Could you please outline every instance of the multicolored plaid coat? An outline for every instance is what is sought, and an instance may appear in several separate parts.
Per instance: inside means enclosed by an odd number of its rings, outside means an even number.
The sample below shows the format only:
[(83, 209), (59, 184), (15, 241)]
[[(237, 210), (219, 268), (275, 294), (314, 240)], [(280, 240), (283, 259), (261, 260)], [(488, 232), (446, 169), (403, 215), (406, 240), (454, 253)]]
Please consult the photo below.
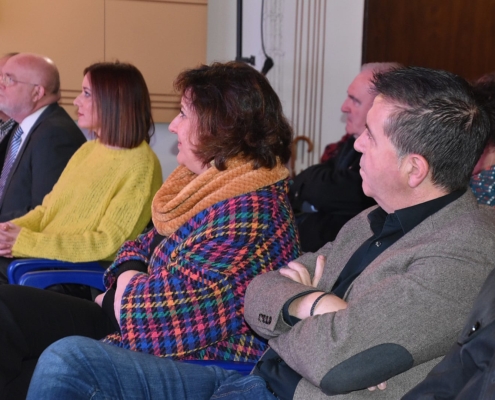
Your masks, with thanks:
[(118, 253), (116, 261), (105, 274), (106, 287), (111, 287), (115, 281), (115, 274), (119, 265), (128, 260), (138, 260), (148, 264), (148, 274), (139, 273), (132, 278), (124, 292), (120, 317), (121, 333), (111, 335), (104, 340), (131, 350), (180, 359), (218, 359), (240, 361), (256, 361), (266, 347), (265, 342), (247, 327), (243, 317), (245, 288), (254, 276), (282, 267), (299, 255), (300, 251), (292, 211), (287, 198), (287, 179), (255, 191), (219, 202), (197, 214), (170, 236), (165, 238), (150, 255), (150, 246), (157, 232), (153, 230), (134, 241), (127, 242)]

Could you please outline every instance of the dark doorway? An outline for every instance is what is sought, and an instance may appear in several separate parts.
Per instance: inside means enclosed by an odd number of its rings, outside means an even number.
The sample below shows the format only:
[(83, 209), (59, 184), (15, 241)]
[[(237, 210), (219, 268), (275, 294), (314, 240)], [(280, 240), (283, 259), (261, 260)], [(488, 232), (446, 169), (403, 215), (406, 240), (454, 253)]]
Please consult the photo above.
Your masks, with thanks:
[(451, 71), (468, 79), (475, 79), (488, 72), (495, 71), (495, 0), (365, 0), (365, 7), (363, 41), (363, 62), (386, 61), (396, 61), (406, 65), (415, 65)]

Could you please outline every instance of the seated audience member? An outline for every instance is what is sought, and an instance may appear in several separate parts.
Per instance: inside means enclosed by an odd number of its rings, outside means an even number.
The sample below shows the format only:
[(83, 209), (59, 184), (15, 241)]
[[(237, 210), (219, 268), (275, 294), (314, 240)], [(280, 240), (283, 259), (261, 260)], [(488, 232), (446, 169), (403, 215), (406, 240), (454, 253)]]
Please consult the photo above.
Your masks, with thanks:
[(440, 363), (436, 365), (422, 382), (404, 396), (403, 400), (453, 399), (460, 400), (491, 400), (495, 398), (495, 382), (494, 377), (495, 369), (495, 269), (490, 274), (483, 286), (468, 317), (465, 325), (453, 347)]
[[(15, 126), (16, 122), (2, 111), (0, 109), (0, 165), (4, 166), (3, 165), (7, 148), (8, 139), (4, 140), (9, 134), (13, 128)], [(3, 67), (9, 58), (19, 53), (10, 53), (0, 58), (0, 74)]]
[(487, 143), (481, 156), (473, 171), (473, 176), (471, 177), (470, 186), (479, 203), (488, 205), (495, 206), (495, 72), (490, 74), (485, 75), (476, 82), (474, 86), (477, 91), (481, 94), (486, 101), (486, 105), (491, 116), (492, 120), (492, 125)]
[(249, 329), (243, 318), (244, 291), (253, 276), (284, 266), (300, 252), (291, 208), (287, 197), (289, 172), (284, 165), (289, 160), (292, 131), (282, 112), (281, 103), (265, 77), (248, 65), (233, 62), (200, 67), (180, 73), (174, 84), (182, 96), (180, 114), (170, 123), (169, 130), (177, 135), (179, 151), (176, 159), (180, 165), (164, 183), (152, 202), (152, 218), (155, 229), (122, 246), (113, 265), (106, 271), (104, 279), (108, 291), (95, 299), (98, 304), (47, 291), (12, 285), (0, 285), (0, 353), (0, 398), (13, 399), (24, 396), (37, 358), (50, 343), (68, 335), (80, 335), (100, 339), (107, 335), (105, 341), (125, 349), (178, 359), (215, 359), (255, 362), (264, 350), (267, 344)]
[(359, 171), (359, 162), (362, 155), (354, 149), (354, 142), (365, 129), (366, 114), (372, 105), (374, 96), (371, 86), (371, 82), (374, 72), (385, 71), (401, 66), (395, 63), (372, 63), (363, 65), (361, 71), (349, 86), (347, 92), (347, 97), (340, 110), (346, 115), (346, 133), (351, 136), (346, 140), (342, 140), (337, 144), (333, 157), (329, 157), (326, 161), (308, 168), (295, 177), (289, 193), (291, 204), (297, 215), (296, 219), (300, 238), (302, 251), (316, 251), (326, 243), (333, 240), (343, 225), (349, 220), (363, 210), (375, 204), (374, 200), (364, 194), (361, 186), (362, 180)]
[(50, 59), (35, 54), (22, 53), (6, 58), (0, 77), (0, 110), (10, 117), (16, 124), (5, 136), (0, 144), (0, 223), (23, 215), (42, 203), (44, 196), (51, 191), (71, 157), (86, 140), (81, 131), (64, 109), (57, 104), (60, 98), (60, 82), (58, 70)]
[(326, 146), (320, 160), (321, 163), (324, 163), (333, 158), (336, 157), (339, 152), (339, 148), (348, 140), (350, 139), (354, 139), (354, 135), (347, 133), (345, 133), (338, 142), (331, 143)]
[[(307, 253), (284, 268), (257, 276), (248, 286), (245, 299), (245, 319), (256, 332), (269, 340), (270, 349), (262, 356), (252, 375), (244, 377), (234, 371), (185, 364), (127, 351), (85, 338), (67, 338), (51, 346), (40, 358), (28, 398), (60, 398), (83, 399), (97, 393), (101, 398), (222, 399), (398, 399), (425, 377), (427, 373), (446, 353), (460, 330), (478, 291), (495, 264), (495, 217), (492, 209), (478, 204), (468, 186), (472, 170), (483, 149), (489, 129), (489, 118), (467, 82), (452, 73), (415, 67), (376, 74), (373, 81), (377, 95), (366, 119), (366, 131), (355, 141), (355, 148), (362, 153), (361, 166), (364, 193), (376, 199), (378, 206), (360, 214), (346, 224), (333, 242), (314, 253)], [(386, 390), (370, 392), (366, 388), (388, 380)], [(445, 153), (451, 156), (445, 163)]]
[(36, 208), (20, 218), (0, 224), (0, 267), (0, 283), (8, 283), (7, 269), (13, 257), (44, 258), (75, 262), (90, 261), (112, 261), (121, 245), (127, 240), (136, 238), (151, 220), (151, 200), (162, 183), (161, 168), (158, 159), (148, 144), (150, 138), (149, 131), (154, 129), (149, 96), (145, 81), (140, 72), (133, 65), (116, 63), (101, 63), (92, 65), (85, 70), (81, 93), (73, 102), (78, 108), (78, 125), (93, 132), (97, 139), (86, 143), (73, 155), (53, 189)]

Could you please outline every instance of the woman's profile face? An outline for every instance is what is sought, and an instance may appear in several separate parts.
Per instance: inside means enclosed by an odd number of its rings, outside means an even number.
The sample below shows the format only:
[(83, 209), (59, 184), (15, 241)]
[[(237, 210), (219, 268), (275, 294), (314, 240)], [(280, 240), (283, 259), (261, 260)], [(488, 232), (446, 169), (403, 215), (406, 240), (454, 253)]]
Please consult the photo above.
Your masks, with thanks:
[(184, 166), (198, 175), (205, 171), (209, 167), (203, 165), (202, 161), (200, 161), (194, 153), (194, 140), (197, 130), (197, 115), (187, 97), (183, 96), (181, 100), (181, 108), (180, 112), (169, 125), (169, 131), (178, 135), (178, 148), (179, 152), (177, 156), (177, 160), (179, 164)]
[(96, 113), (96, 110), (93, 110), (93, 104), (92, 89), (88, 75), (87, 73), (83, 78), (82, 85), (82, 91), (75, 99), (73, 104), (78, 108), (77, 112), (78, 120), (78, 125), (82, 128), (88, 129), (95, 132), (98, 137), (100, 128)]

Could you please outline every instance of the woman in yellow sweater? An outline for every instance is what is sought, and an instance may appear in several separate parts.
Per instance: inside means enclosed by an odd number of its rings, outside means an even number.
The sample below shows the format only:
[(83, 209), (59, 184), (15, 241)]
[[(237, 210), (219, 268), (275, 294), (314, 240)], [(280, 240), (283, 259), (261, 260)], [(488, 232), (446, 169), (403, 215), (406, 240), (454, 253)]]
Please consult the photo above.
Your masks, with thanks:
[(22, 217), (0, 225), (0, 283), (7, 283), (7, 268), (13, 257), (46, 258), (72, 262), (113, 260), (117, 250), (126, 240), (135, 238), (150, 221), (152, 199), (162, 182), (161, 169), (158, 159), (148, 144), (154, 128), (148, 90), (142, 74), (133, 65), (118, 63), (95, 63), (85, 70), (81, 93), (73, 102), (78, 108), (78, 125), (94, 133), (96, 140), (87, 142), (72, 157), (53, 189), (44, 199), (42, 204)]

